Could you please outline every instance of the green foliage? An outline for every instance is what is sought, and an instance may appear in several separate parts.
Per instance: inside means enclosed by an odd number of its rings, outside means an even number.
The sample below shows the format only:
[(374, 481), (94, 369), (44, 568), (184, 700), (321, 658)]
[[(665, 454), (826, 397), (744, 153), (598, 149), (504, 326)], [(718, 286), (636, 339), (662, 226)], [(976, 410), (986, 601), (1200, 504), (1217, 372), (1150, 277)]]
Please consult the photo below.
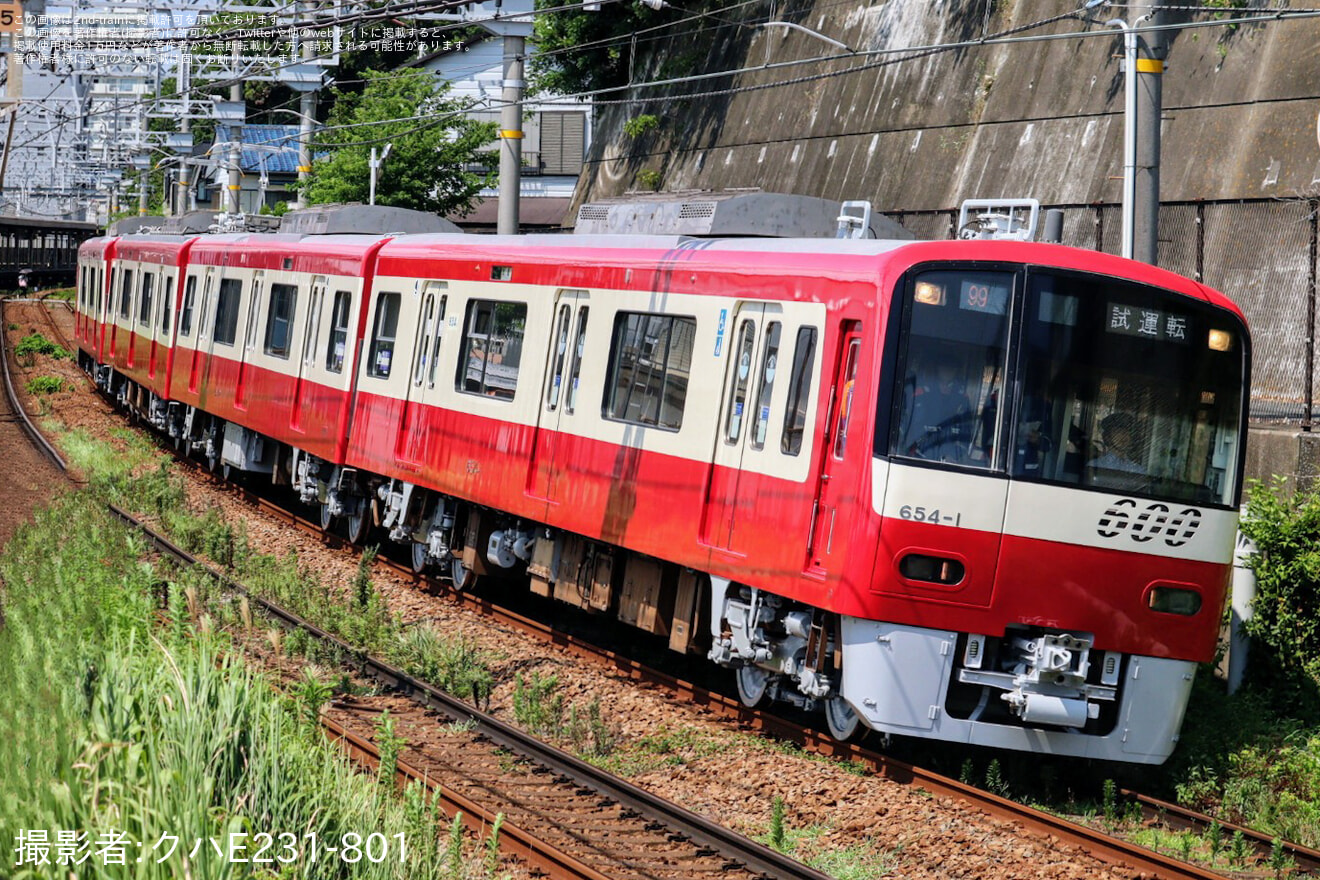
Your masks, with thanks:
[(1007, 781), (1003, 775), (1002, 769), (998, 759), (991, 759), (987, 766), (985, 774), (985, 787), (987, 791), (1002, 797), (1010, 797), (1010, 789)]
[(1230, 843), (1229, 853), (1230, 863), (1235, 866), (1244, 866), (1247, 855), (1247, 846), (1244, 834), (1241, 830), (1235, 830)]
[(1119, 807), (1117, 793), (1117, 783), (1111, 778), (1106, 778), (1103, 784), (1103, 815), (1107, 826), (1113, 828), (1119, 822)]
[(396, 734), (394, 721), (387, 708), (378, 719), (375, 728), (375, 742), (379, 754), (378, 781), (380, 785), (390, 791), (394, 790), (396, 783), (397, 760), (400, 751), (407, 741)]
[(45, 355), (57, 360), (71, 358), (71, 353), (66, 349), (47, 339), (39, 333), (31, 333), (23, 338), (15, 347), (15, 355), (21, 358), (30, 359), (37, 354)]
[(29, 393), (37, 395), (43, 395), (61, 392), (64, 388), (64, 380), (59, 377), (42, 375), (32, 378), (26, 384), (26, 388)]
[(1320, 679), (1320, 495), (1309, 493), (1286, 494), (1281, 480), (1270, 486), (1254, 485), (1241, 527), (1243, 532), (1256, 543), (1257, 551), (1250, 563), (1257, 580), (1257, 595), (1247, 630), (1253, 641), (1249, 673), (1253, 683), (1273, 690), (1276, 704), (1291, 707), (1297, 718), (1312, 722), (1320, 721), (1320, 700), (1316, 686)]
[(647, 133), (658, 129), (660, 121), (658, 117), (652, 114), (642, 114), (624, 121), (623, 127), (624, 133), (631, 138), (637, 138)]
[(648, 169), (639, 170), (636, 177), (638, 186), (643, 189), (654, 191), (658, 191), (662, 181), (662, 174), (657, 169)]
[(462, 819), (464, 814), (460, 811), (456, 811), (450, 826), (445, 853), (446, 876), (450, 878), (458, 878), (462, 876), (463, 845), (464, 841)]
[(716, 4), (712, 0), (684, 3), (681, 10), (671, 7), (656, 11), (635, 0), (614, 4), (599, 11), (584, 11), (579, 7), (565, 7), (555, 0), (537, 0), (536, 8), (543, 11), (535, 19), (534, 40), (541, 51), (530, 58), (530, 72), (536, 90), (568, 94), (624, 85), (628, 82), (634, 34)]
[(371, 581), (371, 569), (378, 553), (378, 548), (373, 546), (364, 549), (359, 558), (353, 582), (353, 594), (356, 604), (359, 609), (368, 607), (375, 595), (374, 588)]
[(500, 861), (500, 837), (505, 817), (500, 811), (493, 822), (485, 844), (483, 858), (483, 866), (484, 876), (493, 880), (499, 867)]
[(785, 806), (783, 796), (776, 795), (773, 799), (768, 835), (768, 841), (770, 846), (777, 851), (784, 852), (786, 848), (785, 821)]
[(318, 135), (317, 152), (329, 151), (329, 157), (315, 161), (305, 190), (309, 203), (367, 202), (370, 176), (369, 159), (372, 145), (380, 151), (386, 143), (392, 144), (391, 152), (378, 171), (377, 204), (442, 213), (470, 210), (473, 197), (487, 182), (485, 177), (464, 170), (494, 138), (497, 126), (492, 122), (479, 122), (464, 115), (464, 104), (445, 96), (449, 86), (418, 76), (398, 76), (389, 72), (365, 71), (366, 86), (361, 93), (336, 90), (327, 129)]
[(309, 668), (304, 668), (302, 678), (290, 689), (298, 710), (310, 730), (315, 730), (319, 728), (320, 709), (333, 696), (333, 687), (319, 677)]
[[(304, 726), (269, 681), (221, 652), (222, 645), (202, 627), (185, 632), (155, 626), (159, 575), (142, 541), (106, 513), (103, 494), (96, 488), (66, 495), (15, 534), (0, 558), (5, 600), (0, 642), (0, 814), (0, 828), (85, 830), (90, 840), (108, 826), (146, 847), (168, 835), (183, 840), (223, 838), (229, 833), (293, 829), (328, 841), (350, 832), (408, 833), (408, 864), (301, 863), (284, 875), (311, 878), (439, 878), (426, 864), (439, 864), (433, 835), (412, 836), (405, 808), (320, 739), (306, 736)], [(184, 852), (169, 859), (145, 858), (122, 875), (144, 880), (165, 880), (188, 873), (195, 880), (220, 880), (234, 873), (225, 860), (195, 860), (184, 870)], [(170, 617), (182, 628), (196, 603), (187, 586), (175, 592)]]
[(494, 681), (488, 656), (475, 642), (462, 634), (446, 637), (428, 624), (408, 628), (399, 638), (391, 657), (408, 673), (450, 694), (463, 699), (470, 699), (475, 706), (487, 705)]
[(544, 676), (535, 671), (525, 680), (521, 673), (516, 676), (513, 700), (514, 717), (518, 724), (533, 734), (545, 736), (554, 735), (560, 730), (564, 712), (564, 696), (553, 693), (558, 687), (557, 675)]

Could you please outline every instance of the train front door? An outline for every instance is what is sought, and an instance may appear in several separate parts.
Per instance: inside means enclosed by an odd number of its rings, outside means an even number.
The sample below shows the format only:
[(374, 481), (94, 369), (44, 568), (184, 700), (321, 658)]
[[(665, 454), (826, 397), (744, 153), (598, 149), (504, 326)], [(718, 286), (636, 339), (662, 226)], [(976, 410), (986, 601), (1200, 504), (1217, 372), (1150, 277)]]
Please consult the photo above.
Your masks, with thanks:
[(540, 401), (538, 421), (527, 478), (526, 492), (529, 496), (546, 500), (548, 506), (559, 502), (566, 465), (560, 430), (565, 416), (571, 416), (578, 404), (578, 378), (581, 366), (589, 309), (589, 294), (587, 290), (562, 289), (557, 294), (548, 355), (548, 367)]
[(292, 399), (290, 415), (290, 428), (304, 434), (305, 410), (308, 404), (305, 398), (308, 384), (307, 373), (314, 368), (317, 354), (320, 350), (321, 326), (327, 288), (326, 276), (319, 275), (313, 276), (302, 337), (302, 355), (298, 362), (297, 375)]
[(754, 509), (774, 505), (776, 498), (761, 491), (766, 470), (764, 458), (778, 449), (765, 449), (774, 383), (777, 374), (783, 321), (780, 303), (739, 302), (733, 312), (721, 407), (701, 530), (702, 540), (714, 547), (738, 553), (748, 553), (752, 536), (743, 534), (740, 523), (747, 520)]

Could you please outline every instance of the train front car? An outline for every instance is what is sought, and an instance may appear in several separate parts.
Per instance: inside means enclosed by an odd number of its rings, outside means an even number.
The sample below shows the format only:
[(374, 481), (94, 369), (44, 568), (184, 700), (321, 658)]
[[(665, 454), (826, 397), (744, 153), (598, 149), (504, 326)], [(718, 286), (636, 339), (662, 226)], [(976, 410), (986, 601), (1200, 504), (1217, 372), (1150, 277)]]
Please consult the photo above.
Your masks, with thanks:
[(877, 730), (1023, 750), (1144, 763), (1164, 762), (1176, 744), (1196, 665), (1212, 659), (1233, 558), (1244, 439), (1249, 336), (1239, 311), (1220, 295), (1165, 271), (1108, 257), (1044, 245), (970, 242), (940, 246), (940, 258), (911, 263), (894, 285), (877, 397), (871, 504), (881, 523), (868, 595), (853, 597), (868, 613), (842, 617), (843, 697), (865, 724)]

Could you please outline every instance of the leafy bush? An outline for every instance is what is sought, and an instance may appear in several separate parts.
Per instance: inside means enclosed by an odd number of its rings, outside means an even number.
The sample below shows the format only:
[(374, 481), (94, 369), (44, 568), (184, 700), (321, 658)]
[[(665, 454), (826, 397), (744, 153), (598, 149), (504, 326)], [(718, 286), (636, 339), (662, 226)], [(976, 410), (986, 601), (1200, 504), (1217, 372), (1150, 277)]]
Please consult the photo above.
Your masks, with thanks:
[(1250, 563), (1257, 580), (1257, 595), (1253, 605), (1253, 616), (1246, 626), (1252, 642), (1249, 674), (1252, 682), (1273, 691), (1276, 704), (1290, 707), (1299, 718), (1312, 723), (1320, 719), (1320, 586), (1320, 495), (1309, 493), (1286, 494), (1281, 481), (1270, 486), (1254, 485), (1241, 530), (1256, 543), (1257, 551)]
[(27, 382), (26, 388), (29, 393), (37, 395), (42, 395), (56, 393), (64, 390), (64, 383), (63, 379), (59, 377), (43, 375), (35, 377)]
[(625, 134), (632, 138), (638, 138), (644, 134), (658, 129), (660, 120), (653, 114), (642, 114), (624, 121), (623, 127)]
[(72, 356), (70, 352), (52, 341), (47, 339), (39, 333), (32, 333), (23, 338), (15, 347), (15, 355), (21, 358), (31, 359), (33, 355), (38, 354), (46, 355), (55, 359), (68, 359)]

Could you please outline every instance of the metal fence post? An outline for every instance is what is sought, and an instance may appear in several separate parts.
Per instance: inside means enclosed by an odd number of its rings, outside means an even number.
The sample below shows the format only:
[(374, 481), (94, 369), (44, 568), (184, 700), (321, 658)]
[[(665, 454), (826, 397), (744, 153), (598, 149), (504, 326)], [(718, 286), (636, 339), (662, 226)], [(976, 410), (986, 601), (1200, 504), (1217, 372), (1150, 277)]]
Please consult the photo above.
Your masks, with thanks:
[(1094, 222), (1095, 234), (1095, 243), (1094, 250), (1098, 252), (1103, 252), (1103, 238), (1104, 222), (1103, 205), (1100, 203), (1094, 203), (1095, 218)]

